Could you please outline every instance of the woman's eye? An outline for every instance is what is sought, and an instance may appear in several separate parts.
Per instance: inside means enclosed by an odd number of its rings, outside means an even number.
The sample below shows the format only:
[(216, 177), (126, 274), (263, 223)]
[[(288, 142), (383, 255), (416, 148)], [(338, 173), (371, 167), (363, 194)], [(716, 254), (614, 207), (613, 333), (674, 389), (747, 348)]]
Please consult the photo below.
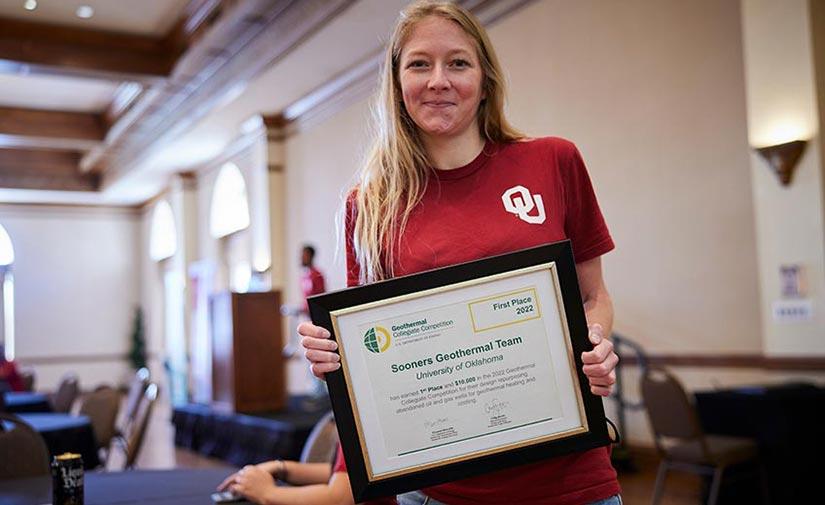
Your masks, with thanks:
[(451, 62), (452, 66), (460, 68), (470, 67), (470, 63), (466, 60), (462, 59), (456, 59)]
[(423, 60), (414, 60), (410, 62), (409, 62), (407, 66), (407, 68), (423, 68), (427, 66), (427, 62)]

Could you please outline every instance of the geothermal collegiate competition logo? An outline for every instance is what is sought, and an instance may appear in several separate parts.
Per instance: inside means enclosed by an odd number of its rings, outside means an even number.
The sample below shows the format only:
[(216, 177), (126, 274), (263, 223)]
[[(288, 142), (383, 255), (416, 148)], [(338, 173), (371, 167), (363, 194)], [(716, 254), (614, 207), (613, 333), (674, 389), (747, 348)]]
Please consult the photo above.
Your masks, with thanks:
[(380, 326), (376, 326), (371, 328), (365, 333), (364, 342), (365, 347), (372, 353), (380, 353), (385, 351), (390, 347), (391, 339), (390, 334), (386, 328)]

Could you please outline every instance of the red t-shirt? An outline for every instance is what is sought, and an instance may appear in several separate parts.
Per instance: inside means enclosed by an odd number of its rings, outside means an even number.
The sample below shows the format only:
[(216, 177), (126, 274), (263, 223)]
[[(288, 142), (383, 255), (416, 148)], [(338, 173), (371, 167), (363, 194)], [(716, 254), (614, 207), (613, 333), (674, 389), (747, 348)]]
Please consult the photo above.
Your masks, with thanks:
[[(488, 143), (480, 155), (466, 166), (444, 171), (438, 170), (429, 178), (422, 201), (411, 213), (394, 262), (394, 275), (400, 276), (474, 260), (566, 239), (571, 239), (576, 263), (593, 259), (613, 249), (614, 245), (604, 221), (582, 158), (574, 145), (566, 140), (551, 137), (498, 145)], [(578, 505), (605, 499), (620, 492), (616, 474), (610, 462), (608, 447), (603, 447), (425, 489), (425, 494), (450, 505), (495, 504), (535, 504)], [(352, 242), (354, 219), (351, 207), (347, 215), (347, 270), (349, 287), (359, 284), (359, 270)]]
[(303, 307), (304, 311), (308, 312), (308, 305), (306, 299), (310, 296), (323, 293), (326, 291), (325, 286), (325, 282), (323, 274), (313, 266), (311, 266), (303, 269), (300, 281), (302, 292), (304, 296)]

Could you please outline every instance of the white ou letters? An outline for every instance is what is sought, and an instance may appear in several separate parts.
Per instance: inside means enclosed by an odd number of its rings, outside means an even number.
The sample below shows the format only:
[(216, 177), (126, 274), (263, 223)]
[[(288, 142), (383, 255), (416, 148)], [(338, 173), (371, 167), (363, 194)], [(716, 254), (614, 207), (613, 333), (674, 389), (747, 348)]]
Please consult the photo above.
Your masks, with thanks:
[[(542, 197), (540, 194), (531, 195), (528, 189), (523, 186), (519, 185), (511, 188), (504, 192), (502, 199), (506, 211), (515, 214), (524, 221), (531, 224), (541, 224), (545, 222), (546, 218), (545, 210)], [(529, 214), (536, 207), (538, 212), (534, 215)]]

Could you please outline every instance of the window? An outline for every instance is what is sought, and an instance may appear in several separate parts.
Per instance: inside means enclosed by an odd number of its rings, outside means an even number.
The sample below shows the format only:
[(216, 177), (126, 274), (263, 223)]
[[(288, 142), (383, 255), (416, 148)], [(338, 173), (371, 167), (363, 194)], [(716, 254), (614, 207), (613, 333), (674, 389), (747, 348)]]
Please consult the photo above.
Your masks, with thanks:
[(150, 233), (150, 258), (155, 261), (159, 261), (173, 256), (177, 250), (177, 236), (174, 216), (169, 202), (165, 200), (161, 200), (155, 205), (152, 215)]
[(245, 181), (238, 167), (233, 163), (227, 163), (221, 168), (216, 180), (210, 210), (210, 233), (215, 238), (220, 238), (249, 227), (250, 221), (249, 208)]
[(5, 349), (5, 358), (13, 361), (15, 353), (14, 326), (14, 298), (13, 279), (11, 268), (14, 261), (14, 251), (10, 237), (3, 226), (0, 224), (0, 284), (2, 288), (0, 292), (2, 316), (2, 339)]

